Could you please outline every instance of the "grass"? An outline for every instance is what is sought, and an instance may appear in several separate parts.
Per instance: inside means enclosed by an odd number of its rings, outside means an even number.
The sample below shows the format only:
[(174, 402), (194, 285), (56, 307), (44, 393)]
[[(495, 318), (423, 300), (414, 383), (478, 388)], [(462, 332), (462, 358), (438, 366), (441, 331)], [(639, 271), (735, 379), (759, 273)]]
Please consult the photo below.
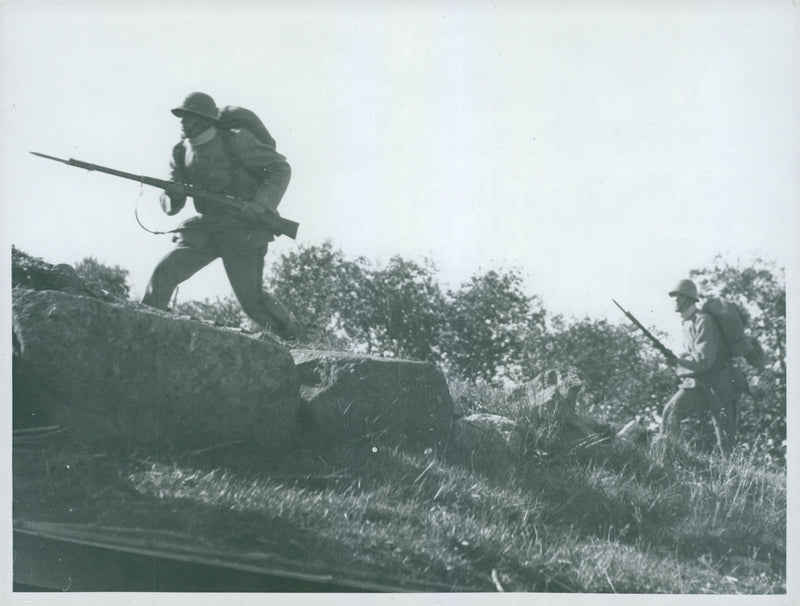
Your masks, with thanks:
[(470, 393), (464, 384), (454, 395), (466, 410), (496, 410), (514, 417), (518, 423), (508, 442), (508, 466), (491, 457), (466, 460), (448, 452), (411, 453), (367, 444), (323, 452), (310, 447), (267, 463), (231, 446), (165, 460), (88, 452), (63, 433), (14, 442), (14, 520), (66, 521), (154, 529), (185, 534), (203, 544), (234, 553), (270, 553), (307, 571), (344, 575), (354, 579), (425, 591), (490, 591), (768, 594), (785, 592), (786, 473), (764, 467), (742, 450), (726, 461), (677, 445), (667, 450), (609, 440), (603, 433), (590, 445), (566, 441), (562, 428), (483, 386)]

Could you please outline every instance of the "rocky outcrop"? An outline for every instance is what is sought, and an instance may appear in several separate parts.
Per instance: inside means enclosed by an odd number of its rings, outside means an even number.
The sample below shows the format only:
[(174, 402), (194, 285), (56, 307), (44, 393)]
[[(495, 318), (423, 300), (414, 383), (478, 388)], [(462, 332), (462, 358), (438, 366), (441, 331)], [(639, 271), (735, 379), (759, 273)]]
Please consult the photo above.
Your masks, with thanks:
[(277, 343), (211, 327), (203, 323), (164, 314), (136, 304), (108, 302), (68, 293), (17, 288), (13, 289), (13, 401), (15, 426), (54, 424), (68, 430), (87, 444), (155, 453), (178, 452), (236, 440), (257, 448), (281, 448), (294, 432), (299, 404), (297, 374), (290, 353)]
[(345, 444), (357, 440), (390, 446), (401, 444), (412, 446), (436, 445), (446, 439), (452, 419), (453, 402), (442, 374), (434, 364), (344, 353), (307, 350), (292, 350), (298, 373), (304, 416), (314, 429), (314, 433), (323, 444)]
[(14, 249), (12, 266), (13, 302), (13, 422), (15, 428), (57, 425), (90, 446), (156, 453), (179, 453), (233, 443), (261, 450), (281, 450), (309, 442), (323, 447), (361, 443), (372, 446), (425, 446), (441, 444), (448, 438), (454, 405), (443, 375), (433, 364), (345, 353), (299, 350), (292, 352), (270, 338), (257, 338), (116, 298), (88, 287), (70, 265), (52, 265)]

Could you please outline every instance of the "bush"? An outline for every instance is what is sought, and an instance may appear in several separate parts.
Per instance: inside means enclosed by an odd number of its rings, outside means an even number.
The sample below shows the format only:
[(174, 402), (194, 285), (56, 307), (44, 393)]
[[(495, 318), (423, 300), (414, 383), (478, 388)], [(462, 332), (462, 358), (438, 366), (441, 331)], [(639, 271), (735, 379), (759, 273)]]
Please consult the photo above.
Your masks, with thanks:
[(127, 282), (129, 271), (119, 266), (109, 266), (100, 262), (93, 257), (86, 257), (75, 265), (75, 270), (77, 274), (84, 282), (88, 288), (94, 292), (100, 292), (119, 299), (130, 299), (130, 287)]

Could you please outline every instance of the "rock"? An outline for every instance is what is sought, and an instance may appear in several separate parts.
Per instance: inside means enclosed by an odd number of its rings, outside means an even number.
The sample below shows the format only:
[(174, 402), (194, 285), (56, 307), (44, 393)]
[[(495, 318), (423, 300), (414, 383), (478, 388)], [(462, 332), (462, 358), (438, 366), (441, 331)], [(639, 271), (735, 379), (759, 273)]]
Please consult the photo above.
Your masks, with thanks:
[(15, 426), (57, 424), (90, 445), (156, 453), (181, 452), (236, 441), (260, 449), (284, 448), (295, 431), (300, 401), (296, 370), (290, 352), (277, 344), (180, 318), (132, 303), (114, 303), (61, 292), (14, 288), (13, 293), (13, 402)]
[(443, 442), (447, 437), (452, 419), (453, 402), (443, 375), (434, 364), (415, 361), (390, 359), (348, 353), (305, 350), (292, 350), (297, 368), (305, 416), (323, 444), (348, 444), (356, 441), (391, 446), (401, 444), (412, 447), (428, 446)]
[(521, 401), (531, 408), (537, 409), (539, 413), (553, 419), (574, 433), (585, 436), (593, 433), (593, 429), (589, 421), (579, 416), (576, 411), (577, 400), (583, 388), (583, 384), (576, 369), (572, 368), (553, 369), (542, 372), (535, 378), (512, 391), (511, 397)]
[(490, 461), (496, 465), (501, 465), (509, 459), (512, 433), (516, 425), (514, 421), (502, 415), (486, 413), (477, 413), (458, 418), (454, 421), (447, 447), (448, 458), (464, 462)]

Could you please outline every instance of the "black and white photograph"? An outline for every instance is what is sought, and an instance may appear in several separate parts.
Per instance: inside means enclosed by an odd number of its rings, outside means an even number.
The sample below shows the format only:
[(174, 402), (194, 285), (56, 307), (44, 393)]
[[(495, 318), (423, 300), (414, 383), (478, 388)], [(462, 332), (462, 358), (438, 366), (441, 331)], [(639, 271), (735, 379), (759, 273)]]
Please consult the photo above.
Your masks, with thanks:
[(640, 604), (799, 604), (796, 500), (797, 412), (796, 288), (800, 226), (800, 7), (795, 0), (429, 1), (296, 0), (292, 2), (14, 0), (0, 4), (1, 196), (3, 303), (2, 603), (13, 604)]

